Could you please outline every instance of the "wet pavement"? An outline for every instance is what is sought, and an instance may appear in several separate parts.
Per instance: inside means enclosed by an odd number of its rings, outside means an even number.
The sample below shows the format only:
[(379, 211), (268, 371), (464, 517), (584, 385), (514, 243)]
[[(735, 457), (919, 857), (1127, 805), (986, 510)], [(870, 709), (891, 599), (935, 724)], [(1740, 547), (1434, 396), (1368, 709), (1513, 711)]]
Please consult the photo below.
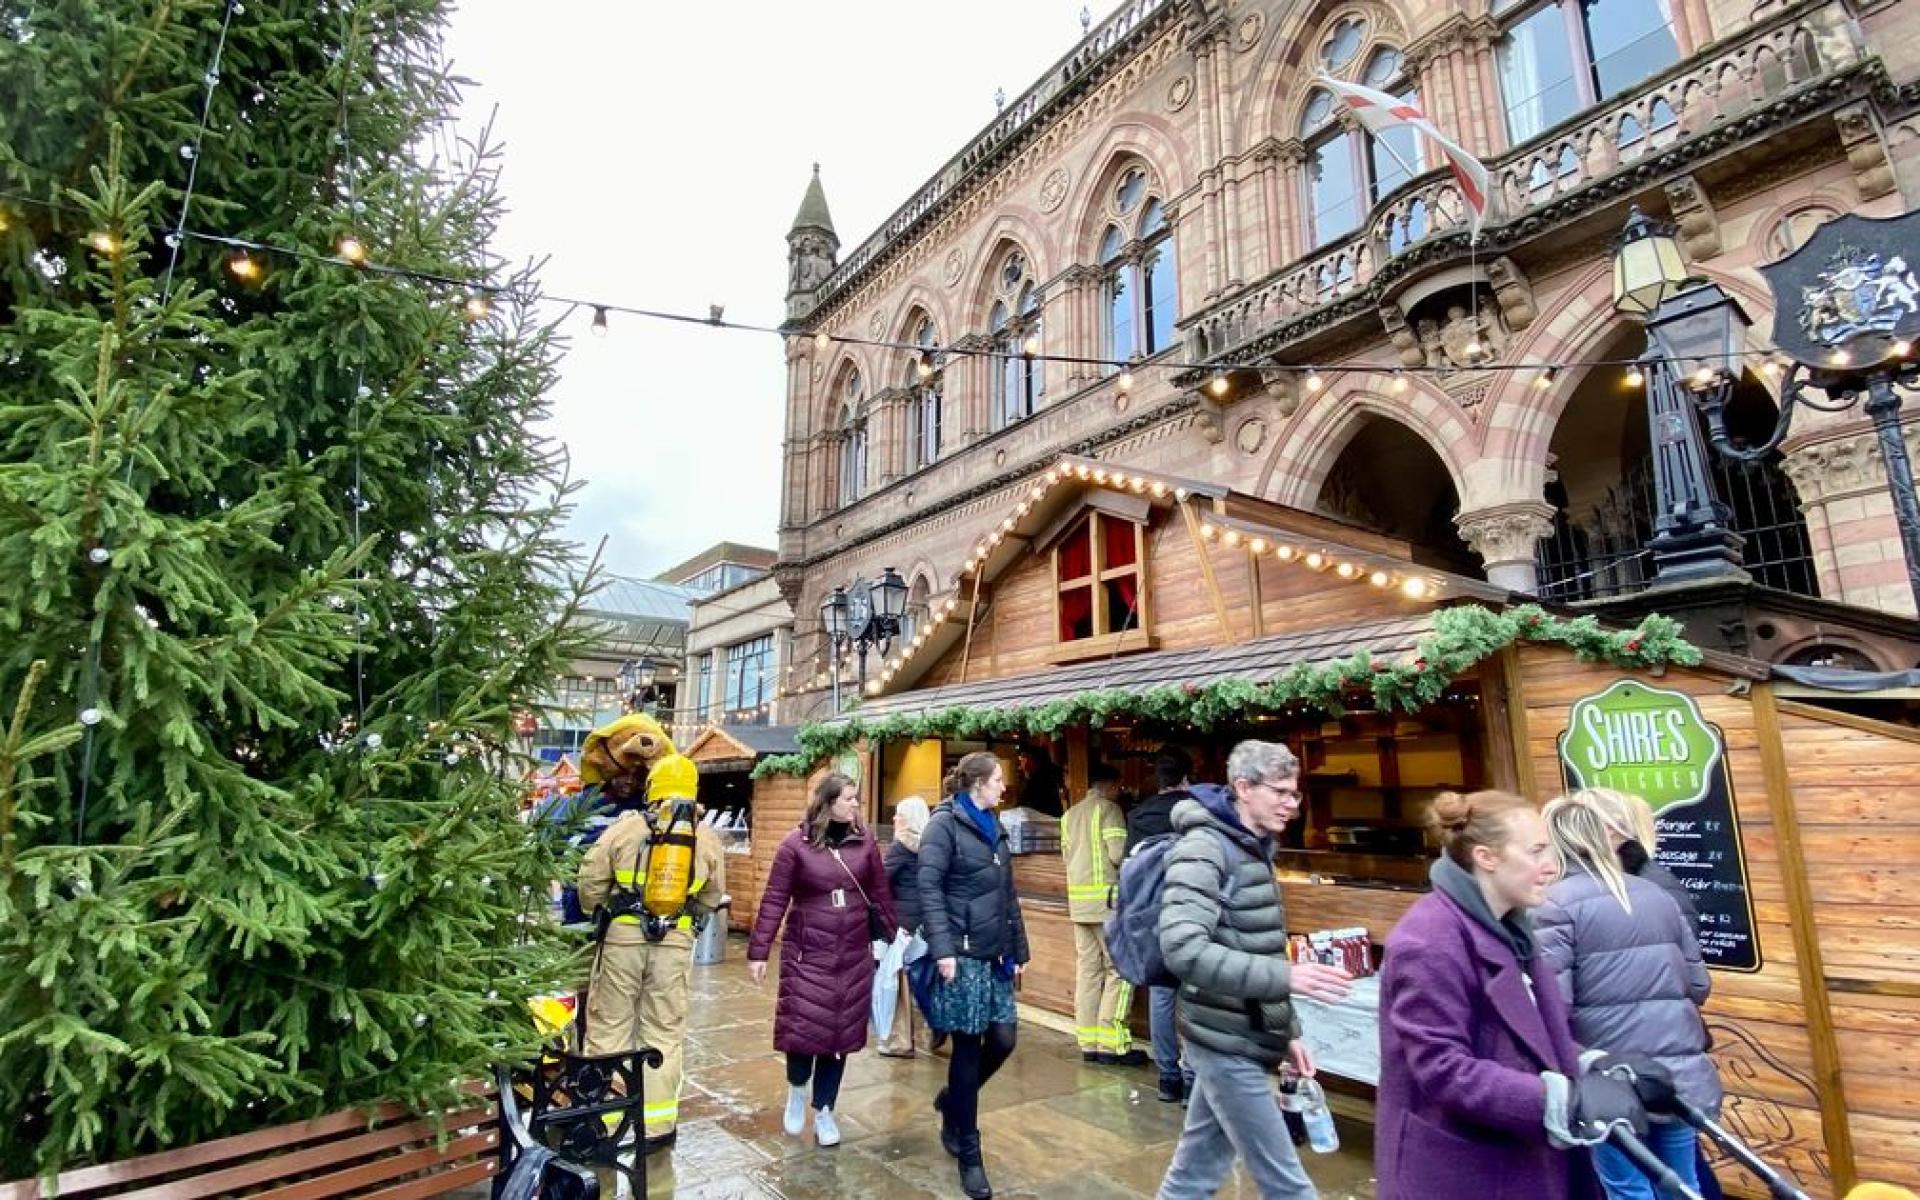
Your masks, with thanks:
[[(649, 1195), (741, 1200), (960, 1197), (955, 1166), (940, 1147), (932, 1097), (944, 1085), (947, 1059), (922, 1052), (913, 1059), (881, 1058), (870, 1047), (850, 1059), (836, 1113), (845, 1139), (837, 1148), (817, 1147), (810, 1127), (798, 1138), (783, 1133), (784, 1059), (771, 1048), (774, 976), (760, 989), (746, 975), (743, 939), (734, 937), (722, 963), (696, 968), (677, 1147), (649, 1162)], [(1072, 1038), (1023, 1016), (1016, 1053), (980, 1097), (985, 1163), (997, 1197), (1084, 1200), (1152, 1196), (1170, 1160), (1182, 1120), (1179, 1106), (1157, 1102), (1152, 1067), (1125, 1069), (1084, 1065)], [(1370, 1126), (1341, 1118), (1341, 1151), (1323, 1156), (1302, 1148), (1302, 1157), (1324, 1200), (1372, 1200)], [(1253, 1200), (1259, 1193), (1238, 1166), (1218, 1195)]]

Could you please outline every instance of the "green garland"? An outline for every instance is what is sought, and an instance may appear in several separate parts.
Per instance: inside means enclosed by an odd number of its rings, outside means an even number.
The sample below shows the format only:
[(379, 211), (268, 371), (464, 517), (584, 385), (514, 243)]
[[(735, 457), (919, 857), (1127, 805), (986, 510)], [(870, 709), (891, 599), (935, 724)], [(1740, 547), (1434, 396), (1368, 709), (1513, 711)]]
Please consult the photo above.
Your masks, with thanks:
[(1452, 607), (1435, 612), (1433, 631), (1420, 642), (1414, 659), (1393, 664), (1376, 663), (1366, 651), (1324, 665), (1298, 664), (1265, 684), (1230, 678), (1205, 684), (1164, 684), (1138, 691), (1094, 689), (1032, 706), (985, 710), (962, 707), (866, 720), (855, 714), (843, 722), (806, 724), (797, 732), (800, 753), (769, 757), (758, 764), (752, 777), (807, 774), (822, 760), (836, 758), (866, 740), (943, 738), (977, 740), (1026, 734), (1050, 736), (1077, 725), (1099, 728), (1115, 717), (1206, 729), (1253, 713), (1274, 712), (1298, 703), (1337, 715), (1347, 694), (1364, 688), (1380, 711), (1421, 709), (1439, 699), (1453, 677), (1515, 642), (1564, 645), (1582, 660), (1636, 669), (1698, 664), (1702, 653), (1683, 638), (1677, 621), (1650, 614), (1633, 631), (1608, 630), (1590, 615), (1564, 621), (1531, 604), (1497, 612), (1480, 606)]

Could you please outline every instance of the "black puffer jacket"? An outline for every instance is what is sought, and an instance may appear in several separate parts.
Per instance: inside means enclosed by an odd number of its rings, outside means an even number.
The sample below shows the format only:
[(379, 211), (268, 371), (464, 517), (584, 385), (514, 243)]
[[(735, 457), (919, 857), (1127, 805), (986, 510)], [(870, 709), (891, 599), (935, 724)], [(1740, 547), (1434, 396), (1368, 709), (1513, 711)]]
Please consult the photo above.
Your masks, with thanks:
[(933, 958), (968, 957), (992, 961), (1008, 956), (1021, 965), (1028, 961), (1029, 949), (1021, 911), (1015, 896), (1009, 842), (1003, 826), (999, 828), (997, 842), (990, 844), (980, 830), (947, 801), (936, 807), (923, 834), (919, 858), (919, 898), (924, 935)]
[(919, 930), (923, 920), (918, 881), (919, 855), (896, 840), (889, 844), (884, 856), (884, 864), (892, 891), (899, 928), (911, 932)]

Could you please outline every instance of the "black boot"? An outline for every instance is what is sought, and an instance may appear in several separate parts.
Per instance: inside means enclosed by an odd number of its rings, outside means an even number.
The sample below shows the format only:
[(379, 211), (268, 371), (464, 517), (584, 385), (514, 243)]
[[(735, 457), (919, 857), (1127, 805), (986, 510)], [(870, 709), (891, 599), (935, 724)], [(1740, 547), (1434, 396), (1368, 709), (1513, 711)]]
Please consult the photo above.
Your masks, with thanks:
[(992, 1190), (984, 1170), (980, 1136), (977, 1131), (960, 1140), (960, 1152), (957, 1156), (961, 1188), (971, 1200), (991, 1200)]
[(960, 1141), (947, 1116), (945, 1108), (947, 1089), (943, 1088), (934, 1098), (933, 1105), (940, 1117), (940, 1140), (943, 1148), (949, 1155), (958, 1158), (961, 1153)]
[(1158, 1082), (1157, 1097), (1160, 1102), (1178, 1103), (1183, 1101), (1185, 1092), (1183, 1077), (1178, 1074), (1169, 1075), (1161, 1074)]

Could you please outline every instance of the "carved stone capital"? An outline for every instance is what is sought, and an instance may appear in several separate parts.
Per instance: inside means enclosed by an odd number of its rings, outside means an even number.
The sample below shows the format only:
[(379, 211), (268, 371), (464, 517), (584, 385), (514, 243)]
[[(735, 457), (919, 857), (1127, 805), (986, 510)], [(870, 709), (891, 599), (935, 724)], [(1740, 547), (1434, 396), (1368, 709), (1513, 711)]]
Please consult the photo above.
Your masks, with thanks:
[(1297, 372), (1290, 370), (1263, 370), (1260, 374), (1265, 393), (1274, 404), (1276, 414), (1283, 419), (1290, 418), (1298, 410), (1300, 399), (1297, 382)]
[(1533, 563), (1536, 542), (1552, 533), (1554, 508), (1544, 500), (1512, 502), (1456, 515), (1453, 521), (1463, 537), (1489, 568), (1518, 562)]
[(1895, 178), (1877, 122), (1868, 102), (1862, 101), (1835, 110), (1834, 118), (1841, 142), (1853, 172), (1861, 200), (1870, 200), (1889, 194), (1895, 188)]
[(1503, 256), (1488, 262), (1487, 276), (1508, 329), (1516, 332), (1527, 328), (1538, 315), (1529, 279), (1511, 258)]
[(1417, 337), (1406, 321), (1404, 313), (1397, 304), (1389, 303), (1380, 306), (1378, 311), (1385, 331), (1401, 360), (1406, 366), (1418, 368), (1426, 365), (1426, 356)]
[(1225, 439), (1225, 408), (1204, 389), (1196, 389), (1189, 393), (1197, 402), (1197, 426), (1209, 444), (1218, 444)]
[(1722, 244), (1718, 219), (1705, 188), (1694, 175), (1686, 174), (1671, 180), (1663, 186), (1688, 255), (1696, 261), (1711, 258), (1721, 254)]
[[(1803, 507), (1857, 495), (1884, 492), (1887, 479), (1876, 436), (1869, 428), (1801, 445), (1782, 454), (1781, 469), (1792, 485)], [(1902, 430), (1910, 458), (1920, 459), (1920, 424), (1906, 423)]]

